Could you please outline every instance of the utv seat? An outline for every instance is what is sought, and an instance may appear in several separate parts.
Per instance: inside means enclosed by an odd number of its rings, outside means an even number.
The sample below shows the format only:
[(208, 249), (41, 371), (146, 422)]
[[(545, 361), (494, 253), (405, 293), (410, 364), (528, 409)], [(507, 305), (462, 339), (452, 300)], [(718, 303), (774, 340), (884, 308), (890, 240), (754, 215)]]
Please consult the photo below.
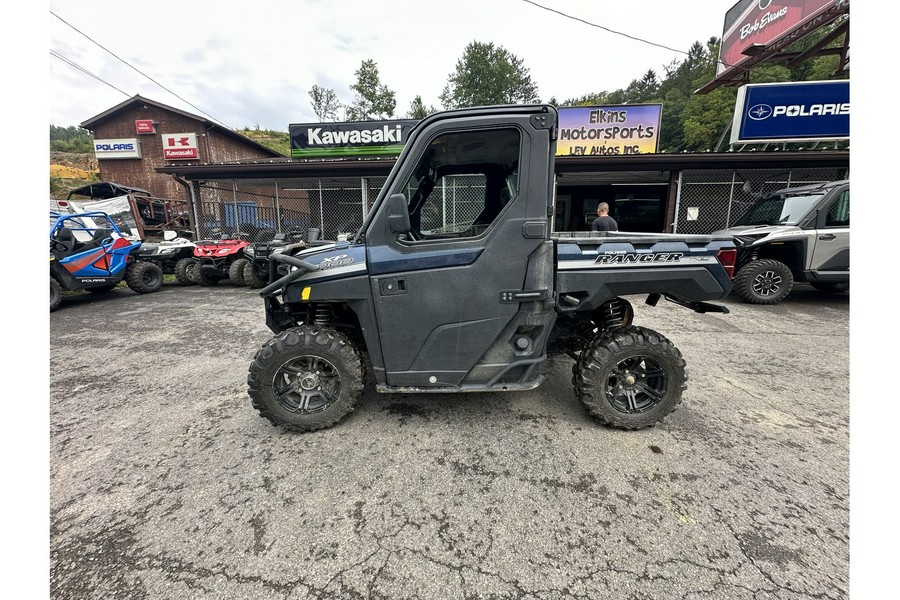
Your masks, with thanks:
[(104, 241), (111, 237), (112, 230), (107, 228), (97, 228), (89, 241), (77, 247), (78, 252), (82, 252), (96, 248), (101, 247)]
[(76, 244), (76, 240), (72, 231), (66, 227), (62, 227), (57, 233), (55, 237), (55, 244), (52, 245), (51, 252), (58, 258), (62, 258), (70, 255), (74, 252)]

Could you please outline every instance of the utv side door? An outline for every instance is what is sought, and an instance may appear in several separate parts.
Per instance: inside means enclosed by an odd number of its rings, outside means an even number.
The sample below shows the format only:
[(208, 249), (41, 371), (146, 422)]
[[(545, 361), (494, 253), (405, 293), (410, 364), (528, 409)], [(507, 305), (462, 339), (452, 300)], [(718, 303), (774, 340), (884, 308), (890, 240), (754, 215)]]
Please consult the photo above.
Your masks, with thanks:
[(826, 279), (830, 276), (847, 277), (850, 267), (850, 216), (849, 201), (850, 191), (848, 186), (835, 192), (830, 199), (818, 212), (816, 227), (816, 234), (809, 269), (819, 277)]
[[(428, 122), (412, 139), (397, 174), (388, 180), (382, 198), (382, 206), (366, 233), (371, 290), (383, 358), (383, 373), (375, 373), (389, 388), (482, 389), (529, 387), (537, 380), (536, 367), (544, 359), (544, 341), (552, 323), (553, 245), (549, 240), (548, 217), (556, 113), (544, 113), (542, 119), (528, 114), (505, 114), (461, 121), (450, 119)], [(393, 220), (389, 219), (389, 205), (405, 207), (409, 215), (409, 231), (398, 231), (396, 209)]]

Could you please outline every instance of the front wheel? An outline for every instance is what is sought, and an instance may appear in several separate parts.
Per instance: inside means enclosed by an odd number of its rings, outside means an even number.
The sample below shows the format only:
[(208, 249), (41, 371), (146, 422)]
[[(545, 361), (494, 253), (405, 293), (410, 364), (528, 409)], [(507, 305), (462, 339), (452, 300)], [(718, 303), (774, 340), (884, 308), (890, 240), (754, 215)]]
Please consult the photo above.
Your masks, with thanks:
[(244, 268), (244, 279), (248, 287), (254, 289), (258, 289), (264, 287), (268, 281), (258, 275), (254, 262), (250, 260)]
[(629, 326), (602, 332), (593, 339), (582, 352), (573, 369), (573, 382), (576, 395), (590, 414), (604, 423), (617, 428), (634, 430), (654, 425), (671, 412), (681, 400), (687, 379), (685, 363), (679, 350), (666, 338), (657, 332), (643, 327)]
[(196, 261), (191, 257), (186, 257), (177, 261), (174, 271), (176, 279), (181, 285), (194, 285), (196, 282), (194, 276), (193, 271), (196, 266)]
[(254, 408), (274, 425), (301, 432), (311, 431), (332, 426), (351, 412), (362, 395), (364, 384), (363, 362), (359, 351), (345, 335), (332, 329), (301, 325), (283, 332), (265, 343), (256, 354), (249, 368), (248, 391)]
[(50, 277), (50, 312), (52, 312), (58, 308), (62, 301), (62, 290), (60, 284), (52, 277)]
[(240, 258), (233, 261), (229, 267), (228, 273), (231, 283), (236, 286), (246, 286), (247, 284), (244, 277), (244, 271), (249, 262), (246, 258)]
[(129, 265), (126, 270), (125, 278), (127, 286), (136, 293), (143, 294), (155, 292), (161, 288), (163, 283), (163, 273), (161, 268), (157, 264), (146, 261), (138, 261)]
[(203, 269), (201, 263), (197, 262), (194, 267), (193, 276), (194, 280), (200, 285), (205, 286), (212, 286), (218, 284), (220, 278), (219, 273), (212, 271), (207, 271)]
[(762, 259), (748, 263), (739, 270), (734, 278), (733, 288), (737, 296), (743, 301), (754, 304), (771, 305), (781, 301), (788, 296), (793, 286), (794, 280), (792, 272), (784, 263), (773, 259)]

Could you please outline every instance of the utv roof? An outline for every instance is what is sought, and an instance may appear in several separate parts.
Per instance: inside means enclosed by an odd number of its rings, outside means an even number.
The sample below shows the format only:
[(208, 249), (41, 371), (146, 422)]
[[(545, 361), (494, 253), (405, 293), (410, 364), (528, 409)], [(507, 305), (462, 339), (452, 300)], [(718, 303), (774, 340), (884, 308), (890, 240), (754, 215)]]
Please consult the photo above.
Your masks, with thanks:
[(84, 196), (99, 200), (113, 198), (131, 193), (140, 195), (153, 196), (148, 190), (119, 184), (111, 182), (99, 182), (90, 184), (71, 190), (68, 195), (67, 200), (73, 196)]
[(779, 189), (771, 195), (796, 195), (818, 191), (827, 191), (836, 187), (849, 183), (848, 179), (840, 180), (801, 186)]

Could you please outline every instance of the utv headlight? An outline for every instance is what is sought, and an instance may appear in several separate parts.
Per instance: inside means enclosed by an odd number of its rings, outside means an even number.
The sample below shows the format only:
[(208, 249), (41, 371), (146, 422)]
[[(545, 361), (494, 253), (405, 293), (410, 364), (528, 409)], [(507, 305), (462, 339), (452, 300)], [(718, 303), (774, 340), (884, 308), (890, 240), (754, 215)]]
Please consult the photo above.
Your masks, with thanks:
[(763, 234), (749, 235), (745, 235), (735, 236), (735, 241), (737, 246), (742, 247), (750, 246), (757, 241), (767, 236), (769, 234)]
[(253, 246), (248, 246), (244, 248), (244, 252), (247, 256), (254, 257), (256, 253), (255, 247)]

